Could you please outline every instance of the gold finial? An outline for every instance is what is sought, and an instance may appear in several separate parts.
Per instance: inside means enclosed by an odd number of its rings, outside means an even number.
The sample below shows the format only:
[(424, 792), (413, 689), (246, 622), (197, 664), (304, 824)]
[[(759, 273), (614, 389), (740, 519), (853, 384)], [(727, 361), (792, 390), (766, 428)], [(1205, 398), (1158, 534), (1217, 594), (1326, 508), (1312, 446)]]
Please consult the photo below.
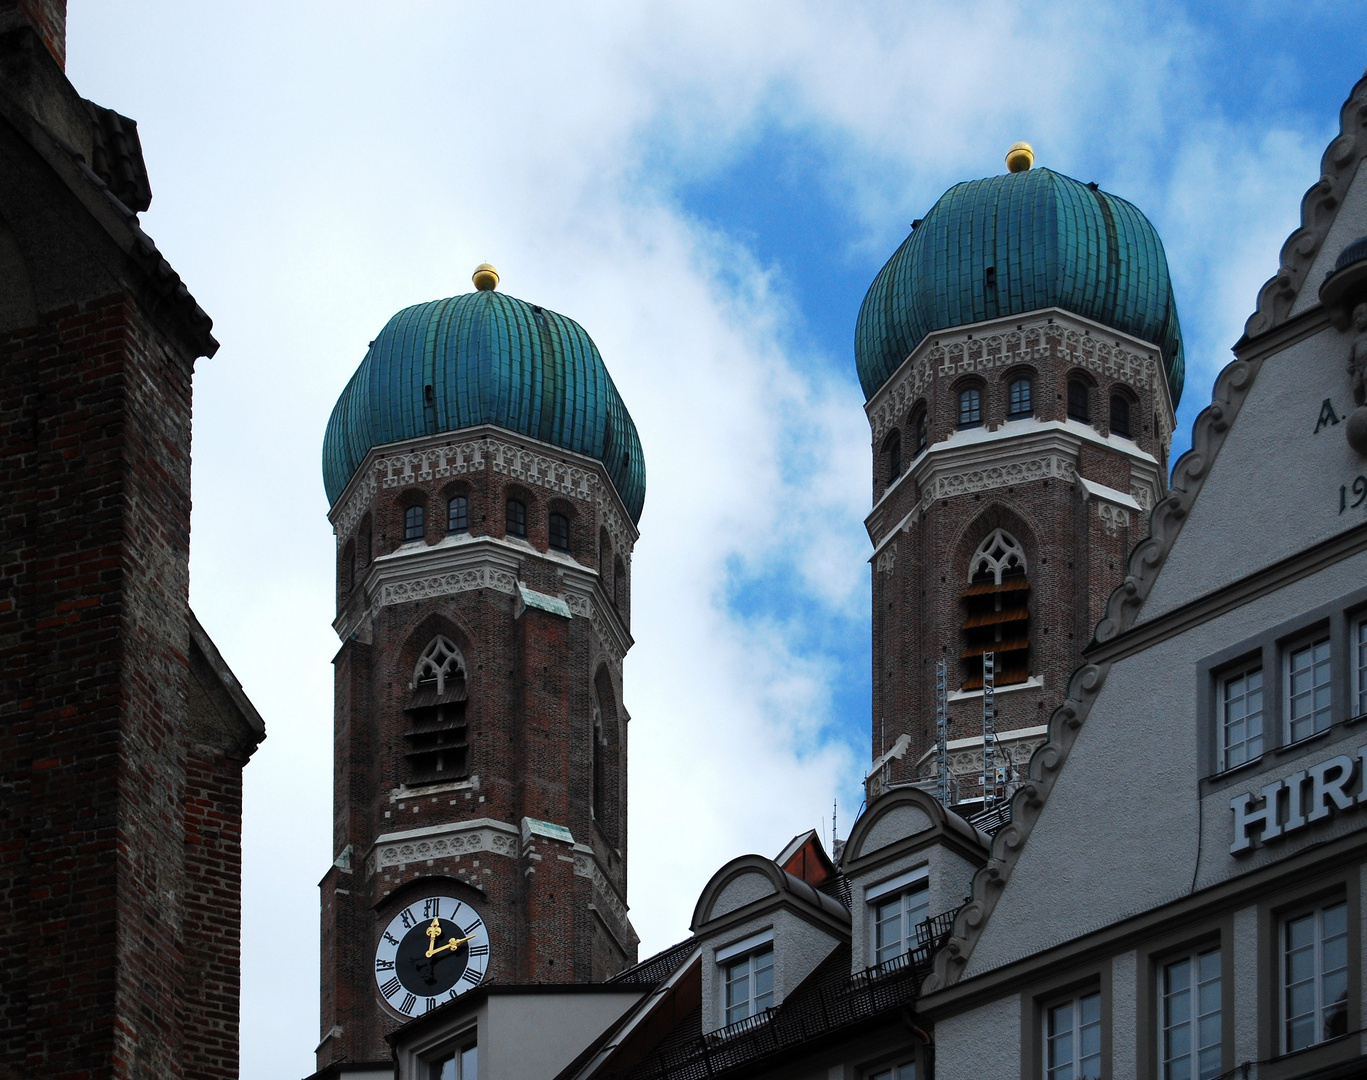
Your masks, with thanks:
[(474, 272), (472, 281), (478, 291), (491, 291), (496, 288), (500, 279), (497, 271), (491, 264), (481, 263)]
[(1031, 169), (1034, 161), (1034, 150), (1028, 142), (1015, 142), (1009, 149), (1005, 159), (1008, 170), (1012, 173), (1024, 172)]

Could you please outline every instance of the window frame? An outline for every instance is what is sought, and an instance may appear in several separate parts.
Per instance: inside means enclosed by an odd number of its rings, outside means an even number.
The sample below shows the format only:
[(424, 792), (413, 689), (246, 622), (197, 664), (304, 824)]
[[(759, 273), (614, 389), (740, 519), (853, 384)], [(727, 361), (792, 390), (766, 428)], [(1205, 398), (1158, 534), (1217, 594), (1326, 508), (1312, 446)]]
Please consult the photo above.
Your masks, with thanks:
[[(478, 1072), (478, 1040), (466, 1042), (462, 1040), (455, 1045), (448, 1046), (434, 1055), (427, 1056), (422, 1059), (423, 1071), (427, 1074), (422, 1080), (443, 1080), (443, 1068), (447, 1062), (453, 1062), (452, 1080), (477, 1080)], [(474, 1054), (473, 1068), (470, 1076), (466, 1077), (466, 1055)]]
[[(774, 933), (770, 929), (717, 950), (714, 955), (718, 978), (718, 1003), (720, 1026), (727, 1027), (759, 1015), (765, 1009), (776, 1007), (776, 987), (774, 959)], [(731, 976), (732, 970), (746, 965), (747, 995), (744, 1002), (747, 1011), (744, 1016), (731, 1017), (732, 1011), (739, 1007), (740, 1003), (732, 1004), (730, 993), (735, 981)], [(757, 995), (753, 992), (757, 974), (765, 971), (769, 972), (769, 990), (764, 994)], [(768, 956), (768, 965), (763, 968), (756, 968), (755, 959)], [(758, 1007), (758, 999), (769, 998), (767, 1006)]]
[(1360, 612), (1350, 615), (1349, 657), (1348, 670), (1352, 683), (1349, 696), (1349, 720), (1367, 718), (1367, 614)]
[[(868, 968), (875, 968), (896, 960), (915, 949), (915, 927), (930, 915), (929, 864), (922, 865), (870, 886), (864, 890), (862, 897), (868, 922)], [(888, 905), (895, 900), (899, 901), (899, 919), (903, 923), (901, 935), (900, 951), (884, 959), (879, 958), (879, 909)], [(924, 897), (925, 916), (907, 925), (905, 921), (909, 913), (908, 902), (914, 894)]]
[[(1131, 441), (1135, 441), (1133, 413), (1136, 405), (1130, 394), (1116, 386), (1110, 392), (1108, 404), (1108, 416), (1107, 431), (1109, 435), (1113, 435)], [(1117, 413), (1116, 406), (1117, 401), (1123, 403), (1124, 409), (1124, 421), (1123, 430), (1117, 427), (1115, 421)]]
[[(1225, 988), (1224, 951), (1218, 942), (1165, 957), (1158, 963), (1156, 985), (1158, 996), (1156, 1007), (1157, 1028), (1156, 1059), (1158, 1080), (1171, 1080), (1167, 1067), (1169, 1062), (1178, 1058), (1169, 1058), (1168, 1033), (1179, 1025), (1169, 1025), (1168, 1002), (1177, 993), (1186, 993), (1188, 1001), (1188, 1013), (1181, 1022), (1189, 1028), (1189, 1045), (1186, 1054), (1190, 1080), (1218, 1080), (1226, 1071), (1224, 1064), (1225, 1053), (1224, 1022), (1227, 1006)], [(1202, 1020), (1213, 1013), (1199, 1013), (1200, 987), (1209, 985), (1213, 981), (1216, 989), (1217, 1004), (1214, 1014), (1218, 1032), (1216, 1041), (1206, 1046), (1199, 1046), (1195, 1037), (1199, 1035)], [(1177, 965), (1186, 963), (1189, 967), (1189, 984), (1184, 990), (1170, 993), (1168, 989), (1169, 971)], [(1203, 1051), (1212, 1048), (1217, 1051), (1218, 1059), (1210, 1075), (1204, 1075), (1200, 1070), (1200, 1058)], [(1214, 955), (1215, 979), (1200, 980), (1200, 961)]]
[(1222, 1074), (1234, 1068), (1235, 1011), (1232, 995), (1234, 972), (1233, 962), (1234, 912), (1228, 911), (1215, 918), (1183, 926), (1144, 943), (1138, 948), (1137, 963), (1136, 1032), (1139, 1037), (1137, 1041), (1136, 1075), (1143, 1077), (1162, 1077), (1162, 1008), (1163, 974), (1165, 966), (1184, 957), (1219, 949), (1222, 1008), (1220, 1028)]
[[(1354, 715), (1352, 696), (1356, 671), (1352, 664), (1353, 632), (1359, 620), (1367, 620), (1367, 588), (1360, 588), (1201, 659), (1197, 664), (1198, 754), (1202, 797), (1242, 780), (1242, 774), (1260, 760), (1266, 769), (1298, 757), (1308, 746), (1335, 742), (1357, 735), (1363, 717)], [(1290, 652), (1308, 642), (1328, 635), (1330, 643), (1330, 726), (1294, 742), (1290, 741), (1288, 677)], [(1263, 672), (1262, 756), (1228, 768), (1223, 767), (1222, 679), (1237, 676), (1240, 669), (1261, 665)]]
[(929, 410), (925, 403), (921, 402), (914, 407), (910, 415), (908, 427), (912, 434), (913, 450), (911, 461), (913, 462), (929, 448)]
[(420, 503), (409, 503), (403, 507), (403, 542), (407, 544), (424, 540), (426, 535), (426, 523), (425, 506)]
[[(456, 535), (469, 533), (469, 497), (467, 493), (457, 492), (450, 495), (447, 499), (446, 535)], [(459, 500), (463, 505), (460, 515), (464, 523), (459, 525), (452, 524), (456, 517), (455, 506)]]
[[(1028, 418), (1034, 415), (1033, 375), (1028, 372), (1019, 372), (1008, 377), (1007, 384), (1007, 404), (1006, 417), (1008, 421)], [(1023, 385), (1025, 389), (1023, 394), (1024, 404), (1024, 409), (1018, 409), (1016, 388)]]
[[(1287, 641), (1281, 644), (1279, 659), (1282, 669), (1281, 687), (1282, 745), (1287, 747), (1310, 740), (1330, 729), (1334, 723), (1333, 693), (1334, 675), (1334, 653), (1332, 635), (1328, 626), (1322, 626), (1294, 640)], [(1315, 726), (1307, 733), (1296, 736), (1293, 725), (1307, 717), (1293, 717), (1295, 699), (1301, 695), (1293, 693), (1293, 677), (1297, 670), (1308, 670), (1311, 674), (1311, 710), (1308, 717), (1313, 722), (1321, 713), (1325, 714), (1324, 726)], [(1314, 676), (1321, 664), (1315, 653), (1322, 645), (1324, 649), (1323, 665), (1327, 668), (1324, 683), (1313, 682)], [(1309, 669), (1293, 669), (1292, 662), (1296, 655), (1309, 651), (1311, 655)], [(1317, 705), (1318, 692), (1322, 687), (1329, 700), (1321, 707)]]
[(860, 1075), (866, 1080), (917, 1080), (919, 1067), (918, 1056), (914, 1050), (908, 1050), (894, 1057), (892, 1061), (885, 1061), (877, 1065), (860, 1069)]
[[(1256, 762), (1262, 758), (1266, 742), (1267, 705), (1266, 700), (1266, 673), (1260, 654), (1257, 658), (1223, 671), (1217, 677), (1216, 707), (1219, 711), (1217, 722), (1217, 746), (1219, 771), (1224, 772)], [(1246, 752), (1241, 760), (1234, 762), (1229, 761), (1230, 745), (1228, 735), (1231, 725), (1228, 713), (1230, 701), (1228, 690), (1229, 684), (1237, 680), (1246, 681), (1255, 674), (1260, 677), (1257, 692), (1259, 698), (1257, 746), (1256, 754)], [(1245, 725), (1243, 741), (1240, 745), (1246, 747), (1252, 739), (1247, 730), (1249, 714), (1246, 710), (1240, 720)], [(1249, 692), (1245, 686), (1243, 697), (1247, 699)]]
[(1113, 1057), (1113, 959), (1108, 956), (1095, 962), (1035, 983), (1022, 989), (1022, 1007), (1020, 1011), (1020, 1075), (1031, 1080), (1046, 1080), (1047, 1026), (1049, 1009), (1067, 1000), (1098, 991), (1101, 997), (1101, 1067), (1103, 1075), (1109, 1076)]
[[(1081, 424), (1091, 425), (1091, 394), (1093, 387), (1084, 379), (1075, 373), (1067, 377), (1065, 393), (1065, 417)], [(1081, 388), (1082, 392), (1081, 397), (1082, 415), (1078, 415), (1074, 410), (1074, 399), (1073, 390), (1075, 386)]]
[[(955, 391), (956, 411), (956, 430), (966, 430), (983, 426), (984, 421), (983, 417), (985, 401), (984, 389), (983, 385), (977, 382), (962, 385)], [(976, 419), (964, 421), (964, 397), (969, 394), (977, 394)]]
[[(528, 520), (527, 505), (526, 500), (516, 495), (509, 494), (505, 498), (505, 519), (504, 524), (505, 536), (526, 541), (528, 537), (528, 531), (527, 524)], [(519, 512), (519, 519), (516, 523), (518, 529), (513, 529), (514, 521), (513, 509), (516, 505)]]
[[(569, 515), (559, 510), (553, 510), (548, 513), (547, 522), (549, 548), (566, 554), (570, 554), (572, 541), (571, 532), (571, 520)], [(557, 533), (556, 522), (558, 518), (563, 524), (563, 545), (557, 542)]]
[[(1066, 1006), (1070, 1007), (1070, 1025), (1069, 1038), (1079, 1044), (1083, 1029), (1095, 1025), (1097, 1036), (1097, 1068), (1094, 1075), (1090, 1073), (1079, 1075), (1081, 1059), (1075, 1051), (1068, 1066), (1074, 1080), (1099, 1080), (1107, 1071), (1108, 1057), (1102, 1036), (1105, 1025), (1105, 1004), (1100, 986), (1091, 986), (1045, 1000), (1040, 1006), (1040, 1074), (1044, 1080), (1053, 1080), (1049, 1056), (1055, 1036), (1049, 1034), (1054, 1011)], [(1095, 1022), (1079, 1023), (1081, 1005), (1096, 1000), (1097, 1015)]]
[[(1349, 1010), (1348, 969), (1352, 966), (1353, 955), (1349, 950), (1348, 904), (1345, 896), (1332, 896), (1282, 912), (1277, 919), (1277, 935), (1278, 975), (1276, 987), (1278, 996), (1277, 1026), (1280, 1054), (1287, 1055), (1336, 1041), (1348, 1036)], [(1313, 971), (1311, 977), (1314, 990), (1314, 1007), (1310, 1015), (1319, 1036), (1300, 1046), (1290, 1047), (1288, 1004), (1289, 977), (1288, 956), (1291, 951), (1287, 937), (1291, 925), (1306, 919), (1312, 920)], [(1326, 1017), (1326, 1004), (1323, 998), (1325, 980), (1331, 972), (1326, 971), (1324, 917), (1327, 912), (1342, 909), (1344, 925), (1341, 933), (1333, 936), (1342, 938), (1345, 963), (1342, 968), (1334, 968), (1333, 972), (1341, 971), (1344, 984), (1342, 1019), (1344, 1030), (1341, 1034), (1324, 1037), (1322, 1032)]]
[(1339, 1037), (1315, 1043), (1299, 1050), (1286, 1052), (1284, 1040), (1282, 929), (1284, 922), (1315, 908), (1330, 906), (1340, 901), (1346, 902), (1348, 972), (1347, 977), (1347, 1012), (1350, 1034), (1362, 1000), (1362, 965), (1351, 961), (1362, 954), (1360, 875), (1355, 864), (1298, 885), (1265, 900), (1258, 904), (1258, 1038), (1259, 1076), (1271, 1080), (1288, 1080), (1309, 1070), (1356, 1058), (1360, 1051), (1356, 1039)]

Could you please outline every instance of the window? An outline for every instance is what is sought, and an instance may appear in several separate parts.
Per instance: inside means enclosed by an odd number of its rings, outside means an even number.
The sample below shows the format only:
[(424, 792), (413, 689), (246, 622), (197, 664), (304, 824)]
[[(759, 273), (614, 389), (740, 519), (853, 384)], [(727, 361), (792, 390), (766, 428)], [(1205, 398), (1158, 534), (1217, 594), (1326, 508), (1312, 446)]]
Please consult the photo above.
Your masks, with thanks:
[(981, 543), (969, 562), (968, 587), (962, 598), (965, 611), (962, 632), (963, 691), (982, 689), (984, 680), (983, 653), (994, 653), (994, 685), (998, 687), (1026, 682), (1029, 677), (1029, 587), (1026, 575), (1026, 558), (1021, 543), (1003, 529), (994, 529)]
[(1358, 716), (1367, 715), (1367, 619), (1362, 619), (1356, 625), (1353, 639), (1354, 645), (1356, 677), (1355, 697), (1356, 703), (1354, 713)]
[(1117, 393), (1112, 395), (1110, 403), (1110, 430), (1112, 434), (1127, 438), (1131, 438), (1130, 411), (1130, 402), (1125, 395)]
[(887, 484), (892, 484), (901, 474), (902, 469), (901, 454), (901, 445), (900, 434), (894, 430), (888, 437), (885, 443), (885, 454), (887, 465)]
[(926, 410), (920, 409), (914, 417), (912, 426), (915, 433), (915, 454), (918, 455), (926, 450), (928, 443), (928, 418)]
[(1295, 742), (1327, 729), (1331, 724), (1330, 684), (1331, 680), (1330, 640), (1327, 634), (1323, 638), (1288, 650), (1286, 675), (1287, 689), (1287, 742)]
[(372, 560), (372, 522), (368, 513), (362, 520), (359, 532), (360, 548), (360, 563), (362, 567), (368, 566)]
[(404, 537), (405, 541), (421, 540), (424, 535), (424, 510), (422, 506), (410, 506), (405, 510), (404, 519)]
[(619, 613), (625, 618), (626, 614), (627, 588), (626, 570), (622, 560), (619, 556), (614, 558), (613, 586), (614, 596), (614, 604)]
[(929, 899), (928, 887), (922, 886), (877, 900), (872, 904), (874, 917), (874, 963), (880, 965), (910, 952), (916, 945), (916, 927), (928, 917)]
[(1263, 701), (1262, 668), (1258, 667), (1224, 679), (1221, 684), (1222, 702), (1222, 769), (1230, 769), (1260, 757), (1263, 750)]
[(477, 1047), (473, 1044), (445, 1057), (429, 1064), (429, 1080), (477, 1080)]
[(959, 418), (958, 425), (961, 429), (980, 425), (982, 421), (981, 392), (978, 388), (970, 387), (959, 392)]
[(1032, 413), (1032, 381), (1026, 377), (1013, 379), (1009, 385), (1008, 400), (1008, 418), (1016, 418), (1028, 416)]
[(448, 534), (464, 533), (469, 530), (468, 499), (467, 495), (455, 495), (448, 501), (447, 528)]
[(1068, 380), (1067, 389), (1067, 417), (1085, 423), (1090, 422), (1089, 395), (1088, 385), (1082, 380), (1077, 378)]
[(595, 821), (604, 822), (606, 816), (604, 806), (606, 791), (604, 772), (604, 763), (605, 737), (601, 709), (596, 699), (595, 692), (592, 719), (591, 771), (592, 791), (591, 807)]
[(411, 696), (405, 710), (411, 726), (405, 735), (408, 778), (412, 783), (431, 783), (460, 778), (467, 775), (466, 669), (459, 648), (448, 638), (439, 634), (424, 649), (414, 671)]
[(725, 1023), (729, 1025), (760, 1013), (774, 1005), (773, 980), (773, 947), (767, 947), (728, 963), (725, 967)]
[(1217, 948), (1170, 962), (1163, 967), (1161, 1022), (1162, 1026), (1161, 1043), (1162, 1080), (1214, 1080), (1222, 1074), (1221, 989), (1221, 951)]
[(1101, 1073), (1101, 1000), (1099, 992), (1094, 992), (1048, 1008), (1045, 1020), (1045, 1080), (1099, 1080)]
[(552, 548), (566, 552), (570, 551), (570, 529), (569, 520), (566, 515), (558, 513), (551, 513), (549, 517), (549, 543)]
[(1283, 1052), (1287, 1053), (1347, 1034), (1347, 968), (1348, 964), (1347, 909), (1345, 902), (1338, 902), (1282, 921)]
[(868, 1074), (868, 1080), (916, 1080), (916, 1067), (914, 1061), (909, 1061), (899, 1065)]
[(524, 503), (517, 499), (509, 498), (506, 504), (505, 532), (509, 536), (513, 536), (525, 539), (527, 535), (526, 520), (526, 508)]

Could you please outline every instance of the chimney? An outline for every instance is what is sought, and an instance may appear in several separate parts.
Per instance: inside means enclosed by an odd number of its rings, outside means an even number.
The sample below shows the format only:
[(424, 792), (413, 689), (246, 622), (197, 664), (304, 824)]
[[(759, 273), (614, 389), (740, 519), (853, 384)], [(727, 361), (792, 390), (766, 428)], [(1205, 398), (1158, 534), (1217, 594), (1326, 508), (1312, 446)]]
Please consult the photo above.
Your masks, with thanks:
[(0, 0), (0, 32), (11, 30), (24, 24), (32, 27), (61, 68), (65, 67), (66, 0)]

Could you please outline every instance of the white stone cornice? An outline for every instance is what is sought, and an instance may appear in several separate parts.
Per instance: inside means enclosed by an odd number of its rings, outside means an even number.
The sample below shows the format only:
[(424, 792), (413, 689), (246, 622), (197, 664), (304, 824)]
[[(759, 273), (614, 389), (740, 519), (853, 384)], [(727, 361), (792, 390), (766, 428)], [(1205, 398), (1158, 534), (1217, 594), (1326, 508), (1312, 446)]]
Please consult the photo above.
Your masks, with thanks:
[(330, 513), (339, 545), (344, 543), (381, 488), (389, 489), (489, 470), (534, 487), (593, 503), (617, 550), (628, 558), (639, 535), (601, 461), (581, 455), (488, 424), (472, 428), (395, 443), (370, 450)]
[(600, 867), (596, 856), (588, 845), (575, 844), (573, 858), (575, 875), (590, 879), (593, 891), (593, 906), (623, 951), (630, 955), (639, 943), (639, 939), (630, 922), (627, 905)]
[(934, 332), (924, 338), (865, 406), (876, 446), (890, 428), (905, 419), (913, 405), (926, 394), (934, 378), (1004, 369), (1018, 363), (1044, 364), (1056, 348), (1070, 366), (1088, 370), (1097, 376), (1151, 389), (1160, 403), (1158, 445), (1169, 446), (1175, 420), (1160, 349), (1147, 342), (1059, 308), (1045, 308), (1023, 316), (1005, 317)]
[(519, 834), (516, 826), (493, 819), (481, 818), (466, 821), (384, 834), (376, 838), (366, 856), (366, 875), (392, 867), (467, 854), (493, 854), (517, 859), (519, 853)]
[[(976, 428), (958, 432), (932, 445), (916, 459), (899, 483), (914, 484), (919, 497), (912, 511), (891, 529), (887, 529), (886, 509), (890, 504), (886, 494), (864, 520), (877, 554), (892, 533), (909, 526), (917, 509), (923, 511), (937, 500), (1051, 478), (1072, 484), (1078, 479), (1078, 460), (1084, 443), (1103, 446), (1129, 461), (1132, 488), (1161, 493), (1164, 479), (1157, 461), (1128, 440), (1102, 436), (1089, 427), (1076, 423), (1032, 419), (1008, 422), (995, 430)], [(1136, 495), (1133, 500), (1142, 507), (1144, 501)]]

